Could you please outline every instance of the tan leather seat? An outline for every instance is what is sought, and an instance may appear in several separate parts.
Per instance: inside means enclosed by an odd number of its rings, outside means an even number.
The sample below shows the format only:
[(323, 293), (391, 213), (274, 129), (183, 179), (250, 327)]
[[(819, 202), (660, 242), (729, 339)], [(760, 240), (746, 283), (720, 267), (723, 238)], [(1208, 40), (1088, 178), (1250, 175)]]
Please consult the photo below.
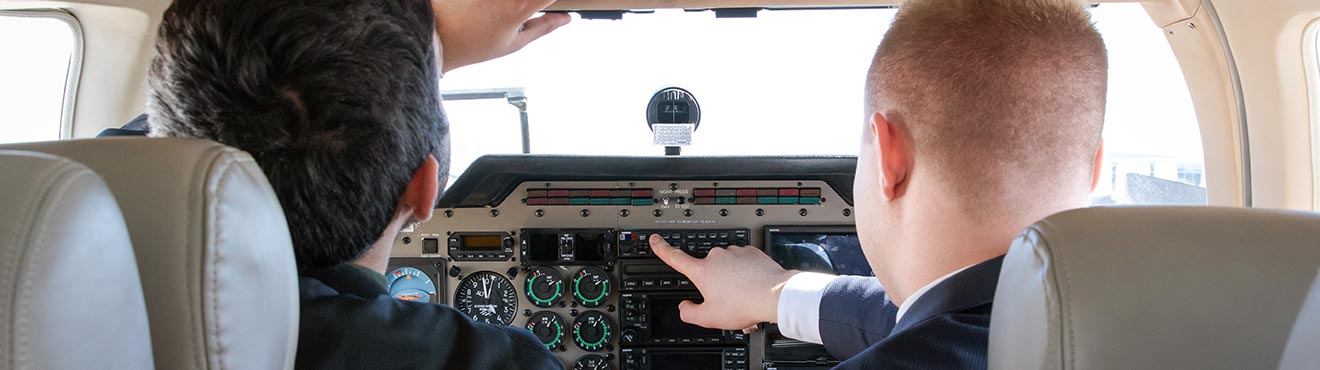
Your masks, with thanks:
[(1312, 286), (1307, 299), (1294, 325), (1280, 365), (1280, 370), (1299, 370), (1320, 368), (1320, 276), (1318, 276)]
[(0, 329), (0, 369), (152, 369), (152, 353), (146, 309), (133, 251), (120, 209), (104, 182), (87, 167), (71, 160), (41, 153), (0, 150), (0, 243)]
[(1292, 325), (1320, 262), (1320, 215), (1296, 212), (1202, 207), (1086, 208), (1054, 215), (1028, 228), (1009, 249), (998, 284), (990, 329), (989, 356), (990, 369), (1276, 369)]
[[(103, 177), (118, 200), (134, 244), (149, 315), (156, 367), (163, 369), (274, 369), (291, 368), (296, 347), (298, 316), (298, 294), (295, 265), (288, 228), (280, 206), (262, 172), (248, 154), (210, 141), (154, 138), (115, 138), (7, 145), (2, 147), (44, 152), (74, 159), (89, 166)], [(78, 235), (77, 229), (63, 231)]]

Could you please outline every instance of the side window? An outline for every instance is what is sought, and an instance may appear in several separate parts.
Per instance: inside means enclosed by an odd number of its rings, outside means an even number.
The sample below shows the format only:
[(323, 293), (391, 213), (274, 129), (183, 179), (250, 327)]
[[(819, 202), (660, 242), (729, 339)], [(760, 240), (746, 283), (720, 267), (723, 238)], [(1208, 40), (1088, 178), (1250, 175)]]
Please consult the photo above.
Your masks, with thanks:
[(1093, 9), (1093, 18), (1107, 45), (1110, 63), (1108, 103), (1104, 134), (1104, 156), (1100, 179), (1091, 201), (1096, 205), (1125, 205), (1129, 204), (1164, 205), (1203, 205), (1207, 203), (1204, 156), (1197, 117), (1181, 68), (1160, 28), (1155, 25), (1140, 4), (1104, 4)]
[(5, 56), (0, 59), (0, 143), (53, 140), (65, 137), (72, 112), (73, 98), (81, 61), (81, 36), (75, 19), (67, 13), (0, 11), (0, 52)]

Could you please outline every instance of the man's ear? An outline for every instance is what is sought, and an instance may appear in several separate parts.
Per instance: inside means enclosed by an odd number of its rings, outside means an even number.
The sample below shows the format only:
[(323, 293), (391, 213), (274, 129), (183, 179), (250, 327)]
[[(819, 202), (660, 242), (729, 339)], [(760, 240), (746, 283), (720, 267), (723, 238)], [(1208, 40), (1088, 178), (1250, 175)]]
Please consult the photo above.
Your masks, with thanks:
[(1094, 192), (1099, 183), (1104, 163), (1104, 142), (1102, 138), (1097, 152), (1095, 156), (1091, 185), (1090, 191)]
[(405, 210), (412, 213), (413, 218), (420, 222), (430, 220), (439, 190), (439, 165), (437, 160), (433, 155), (428, 155), (422, 164), (416, 171), (407, 186), (400, 200), (401, 211)]
[(914, 163), (911, 138), (897, 120), (889, 120), (881, 113), (877, 112), (872, 115), (869, 126), (873, 137), (873, 148), (880, 167), (879, 176), (879, 183), (886, 198), (892, 201), (902, 197), (905, 193)]

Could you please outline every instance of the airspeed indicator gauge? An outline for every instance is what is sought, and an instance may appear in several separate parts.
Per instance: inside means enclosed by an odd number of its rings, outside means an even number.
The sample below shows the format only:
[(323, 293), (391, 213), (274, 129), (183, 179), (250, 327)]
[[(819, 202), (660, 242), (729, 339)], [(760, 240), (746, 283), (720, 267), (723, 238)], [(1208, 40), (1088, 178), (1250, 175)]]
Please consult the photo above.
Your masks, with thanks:
[(518, 303), (516, 288), (510, 281), (498, 273), (487, 271), (480, 271), (464, 278), (458, 286), (455, 293), (454, 304), (455, 308), (477, 321), (497, 325), (507, 325), (511, 324), (517, 311)]

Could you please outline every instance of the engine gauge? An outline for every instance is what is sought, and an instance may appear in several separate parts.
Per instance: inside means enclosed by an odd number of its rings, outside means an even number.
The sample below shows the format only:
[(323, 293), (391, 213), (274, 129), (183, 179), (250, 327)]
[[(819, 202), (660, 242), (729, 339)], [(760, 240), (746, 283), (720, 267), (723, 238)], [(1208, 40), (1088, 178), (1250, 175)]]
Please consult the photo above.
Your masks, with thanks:
[(582, 349), (587, 351), (594, 352), (603, 349), (609, 342), (611, 338), (612, 326), (609, 320), (603, 313), (593, 310), (588, 310), (576, 319), (573, 325), (573, 339), (575, 344)]
[(395, 298), (409, 301), (430, 302), (432, 296), (436, 295), (436, 290), (435, 285), (431, 279), (425, 272), (413, 267), (403, 267), (392, 270), (387, 276), (387, 284), (391, 296)]
[(562, 277), (559, 272), (550, 267), (536, 267), (529, 272), (526, 279), (525, 293), (527, 299), (535, 306), (545, 308), (551, 307), (563, 297), (564, 293), (564, 285)]
[(612, 370), (609, 361), (598, 355), (585, 355), (578, 359), (573, 366), (573, 370)]
[(454, 303), (455, 308), (477, 321), (491, 324), (508, 325), (512, 323), (518, 307), (516, 288), (510, 281), (498, 273), (487, 271), (480, 271), (465, 277), (456, 288)]
[(598, 307), (605, 303), (610, 294), (610, 280), (608, 275), (602, 270), (596, 267), (585, 267), (577, 273), (573, 281), (573, 286), (574, 296), (580, 304), (586, 307)]
[(560, 316), (552, 312), (546, 311), (542, 311), (533, 315), (526, 324), (525, 328), (534, 334), (548, 348), (553, 350), (563, 343), (565, 329), (565, 325)]

